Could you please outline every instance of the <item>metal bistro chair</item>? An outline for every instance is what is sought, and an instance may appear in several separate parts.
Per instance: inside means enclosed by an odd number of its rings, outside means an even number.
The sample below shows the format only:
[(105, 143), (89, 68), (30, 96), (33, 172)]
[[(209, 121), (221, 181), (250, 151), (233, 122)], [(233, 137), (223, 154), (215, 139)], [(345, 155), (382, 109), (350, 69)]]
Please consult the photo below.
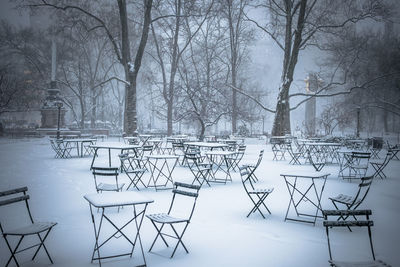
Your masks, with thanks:
[(273, 154), (273, 160), (285, 160), (285, 151), (282, 146), (283, 146), (283, 144), (281, 140), (273, 138), (271, 138), (270, 141), (271, 147)]
[(229, 158), (230, 164), (232, 165), (232, 169), (236, 171), (239, 171), (239, 164), (243, 157), (245, 153), (246, 147), (246, 145), (239, 145), (237, 151), (230, 157)]
[(265, 204), (265, 200), (268, 195), (273, 192), (274, 188), (260, 189), (256, 189), (253, 184), (252, 179), (252, 174), (247, 167), (240, 167), (239, 169), (243, 186), (247, 194), (254, 206), (247, 215), (248, 218), (251, 213), (258, 211), (265, 220), (265, 217), (260, 208), (262, 204), (269, 214), (271, 214), (270, 210), (268, 208)]
[[(184, 165), (185, 159), (185, 154), (184, 144), (181, 142), (172, 142), (172, 151), (173, 155), (178, 156), (179, 156), (178, 161), (179, 164), (180, 162), (180, 165)], [(180, 161), (179, 162), (179, 157), (182, 160)]]
[[(256, 164), (245, 164), (241, 166), (245, 168), (246, 168), (250, 174), (250, 176), (253, 182), (257, 182), (258, 180), (258, 179), (255, 174), (255, 170), (257, 169), (261, 162), (263, 158), (264, 150), (261, 150), (259, 154), (258, 160), (257, 160)], [(240, 168), (239, 169), (240, 171)]]
[[(168, 213), (151, 214), (145, 216), (150, 219), (157, 231), (157, 234), (149, 250), (150, 253), (155, 243), (160, 236), (166, 246), (170, 247), (164, 237), (168, 237), (173, 238), (178, 240), (172, 253), (171, 258), (173, 257), (180, 243), (188, 254), (188, 251), (182, 240), (182, 238), (191, 220), (195, 207), (198, 196), (198, 191), (200, 190), (200, 186), (176, 182), (174, 184), (174, 188), (172, 191), (173, 195), (171, 203), (169, 208)], [(178, 195), (182, 203), (188, 203), (187, 199), (181, 199), (184, 198), (193, 198), (190, 214), (185, 217), (175, 217), (173, 214), (176, 209), (174, 204), (177, 203)], [(165, 225), (169, 225), (173, 231), (172, 235), (162, 231)], [(175, 227), (178, 224), (184, 224), (183, 228), (180, 235)]]
[(325, 161), (321, 161), (317, 159), (318, 160), (314, 160), (312, 155), (309, 150), (308, 152), (307, 150), (308, 158), (308, 159), (310, 163), (317, 172), (320, 172), (322, 170), (326, 163)]
[[(29, 216), (29, 223), (21, 227), (10, 229), (6, 229), (4, 224), (0, 223), (0, 229), (4, 238), (8, 248), (11, 253), (10, 257), (5, 265), (8, 266), (12, 259), (15, 263), (18, 267), (19, 265), (16, 256), (16, 254), (27, 250), (32, 248), (37, 247), (37, 248), (32, 258), (33, 261), (39, 252), (40, 248), (43, 248), (49, 259), (52, 264), (53, 262), (46, 247), (44, 243), (49, 234), (52, 229), (57, 223), (53, 222), (34, 222), (28, 202), (29, 197), (30, 196), (26, 194), (28, 189), (27, 187), (21, 187), (23, 188), (18, 188), (1, 192), (0, 193), (0, 206), (4, 207), (9, 205), (13, 205), (12, 209), (15, 209), (18, 202), (25, 202), (26, 209)], [(34, 236), (36, 235), (40, 241), (39, 243), (30, 246), (23, 249), (18, 250), (24, 238), (28, 236)], [(12, 249), (9, 238), (10, 236), (20, 237), (15, 247)], [(18, 218), (17, 224), (23, 220), (22, 216)], [(2, 216), (3, 218), (7, 219), (11, 216)], [(23, 196), (17, 196), (22, 192)]]
[(196, 181), (200, 186), (201, 187), (205, 181), (208, 186), (211, 186), (209, 182), (209, 179), (212, 175), (212, 165), (207, 163), (202, 163), (201, 160), (199, 153), (201, 152), (186, 152), (185, 155), (190, 170), (194, 176), (194, 179), (192, 183), (193, 185)]
[(146, 187), (142, 180), (141, 181), (142, 177), (147, 170), (144, 167), (142, 163), (141, 159), (134, 157), (136, 156), (129, 155), (129, 153), (125, 153), (119, 155), (121, 162), (122, 171), (127, 175), (131, 182), (130, 183), (126, 189), (127, 191), (132, 185), (138, 190), (140, 190), (137, 185), (139, 182), (145, 187)]
[(348, 166), (349, 171), (349, 175), (347, 176), (343, 176), (343, 179), (350, 179), (348, 180), (354, 179), (358, 179), (365, 176), (367, 172), (370, 156), (371, 158), (371, 153), (367, 152), (352, 152)]
[(393, 156), (393, 152), (389, 149), (384, 160), (372, 160), (369, 162), (374, 169), (375, 171), (373, 176), (375, 177), (379, 176), (382, 179), (387, 177), (383, 171), (388, 164), (390, 160), (391, 160)]
[(58, 144), (55, 140), (51, 139), (50, 138), (50, 142), (51, 146), (55, 153), (55, 158), (63, 158), (64, 152), (64, 151), (60, 145), (58, 145)]
[(295, 151), (294, 151), (292, 146), (291, 143), (286, 143), (286, 149), (288, 152), (291, 158), (289, 164), (297, 165), (301, 165), (299, 159), (302, 154), (301, 152)]
[[(363, 177), (360, 179), (361, 181), (359, 185), (358, 184), (358, 189), (354, 196), (344, 195), (346, 194), (340, 194), (334, 197), (329, 198), (332, 202), (337, 211), (344, 208), (339, 208), (338, 205), (339, 204), (343, 206), (348, 210), (355, 210), (362, 204), (368, 193), (373, 180), (374, 176), (366, 176), (368, 177)], [(346, 220), (348, 218), (346, 217), (342, 217), (338, 219)], [(350, 227), (349, 230), (351, 231)]]
[[(376, 260), (372, 240), (372, 235), (371, 228), (374, 224), (372, 220), (368, 217), (372, 214), (371, 210), (359, 210), (355, 211), (343, 210), (324, 210), (323, 212), (324, 220), (323, 224), (326, 229), (327, 240), (328, 244), (329, 256), (330, 259), (329, 262), (332, 267), (386, 267), (390, 265), (380, 260)], [(330, 240), (329, 229), (335, 227), (367, 227), (368, 229), (369, 241), (373, 260), (367, 261), (357, 262), (337, 261), (332, 259), (332, 254)], [(351, 216), (355, 218), (357, 216), (365, 216), (365, 220), (343, 221), (332, 220), (328, 220), (330, 216), (347, 217)], [(359, 247), (355, 248), (359, 250)]]
[[(118, 183), (118, 174), (119, 168), (117, 167), (92, 167), (92, 173), (94, 177), (95, 184), (96, 190), (99, 194), (100, 193), (104, 191), (114, 191), (118, 192), (123, 190), (122, 189), (125, 184), (123, 183)], [(116, 178), (115, 179), (115, 183), (102, 182), (108, 178), (112, 177)], [(102, 181), (98, 182), (99, 177)]]

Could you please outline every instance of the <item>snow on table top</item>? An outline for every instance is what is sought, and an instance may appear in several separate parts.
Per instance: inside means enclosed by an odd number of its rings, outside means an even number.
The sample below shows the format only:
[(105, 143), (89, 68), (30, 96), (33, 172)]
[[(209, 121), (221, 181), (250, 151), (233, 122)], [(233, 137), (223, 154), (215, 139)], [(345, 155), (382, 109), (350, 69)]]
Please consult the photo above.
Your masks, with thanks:
[(151, 203), (154, 201), (152, 199), (148, 198), (137, 192), (129, 191), (123, 192), (105, 192), (100, 194), (96, 193), (90, 194), (85, 195), (84, 197), (89, 203), (98, 208), (107, 207), (111, 207), (129, 205), (133, 205)]

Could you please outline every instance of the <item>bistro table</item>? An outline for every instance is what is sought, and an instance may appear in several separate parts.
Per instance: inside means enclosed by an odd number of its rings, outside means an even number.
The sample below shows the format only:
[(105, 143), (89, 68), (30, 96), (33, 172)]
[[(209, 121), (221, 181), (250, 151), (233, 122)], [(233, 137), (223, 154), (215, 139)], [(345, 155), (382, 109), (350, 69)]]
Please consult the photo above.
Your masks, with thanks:
[[(63, 143), (64, 141), (67, 145), (71, 143), (75, 143), (76, 144), (77, 152), (78, 157), (83, 157), (85, 153), (84, 154), (83, 148), (84, 150), (84, 144), (91, 145), (93, 145), (97, 140), (98, 139), (90, 138), (72, 138), (70, 139), (63, 139)], [(90, 155), (89, 151), (88, 154), (89, 155)]]
[(303, 145), (305, 148), (306, 153), (310, 152), (309, 153), (316, 156), (319, 160), (326, 162), (334, 163), (334, 161), (339, 164), (339, 158), (337, 152), (339, 148), (340, 150), (341, 144), (337, 143), (319, 142), (303, 142)]
[[(206, 154), (208, 158), (212, 164), (213, 167), (212, 172), (212, 179), (209, 180), (209, 182), (221, 182), (226, 184), (227, 180), (232, 181), (230, 170), (233, 166), (230, 160), (230, 158), (236, 153), (232, 151), (207, 151)], [(225, 174), (225, 178), (216, 178), (216, 175), (218, 171), (219, 171)]]
[(211, 150), (217, 149), (221, 149), (223, 150), (228, 147), (230, 146), (226, 144), (223, 144), (215, 142), (185, 142), (184, 145), (188, 147), (191, 146), (195, 146), (201, 148), (207, 148)]
[(115, 142), (104, 142), (104, 143), (88, 146), (94, 149), (94, 153), (90, 169), (92, 168), (96, 157), (97, 157), (99, 148), (100, 149), (107, 149), (108, 151), (108, 155), (109, 167), (111, 167), (111, 150), (119, 150), (122, 155), (124, 151), (131, 150), (135, 153), (136, 157), (138, 156), (137, 153), (137, 149), (141, 147), (138, 145), (131, 145)]
[[(140, 230), (146, 209), (148, 204), (154, 202), (153, 200), (145, 197), (138, 192), (130, 191), (123, 192), (105, 192), (101, 194), (88, 194), (83, 197), (88, 201), (95, 234), (95, 244), (92, 255), (91, 262), (98, 260), (100, 267), (101, 265), (101, 260), (115, 257), (128, 256), (132, 257), (137, 241), (139, 241), (140, 248), (144, 263), (142, 266), (146, 266), (146, 262), (140, 235)], [(131, 244), (132, 247), (129, 252), (115, 255), (105, 256), (100, 255), (100, 248), (104, 249), (103, 246), (113, 238), (119, 238), (122, 237)], [(131, 217), (130, 214), (127, 220), (124, 224), (115, 221), (117, 216), (119, 220), (123, 215), (119, 213), (115, 216), (107, 215), (105, 213), (105, 208), (121, 207), (125, 207), (128, 206), (133, 206), (133, 213)], [(115, 229), (113, 234), (106, 238), (100, 244), (100, 236), (104, 221), (107, 221)], [(96, 208), (101, 210), (101, 214), (97, 221), (97, 226), (95, 218), (97, 213)], [(135, 227), (128, 227), (134, 220)], [(131, 229), (136, 227), (136, 234), (132, 234), (135, 229)], [(126, 232), (123, 231), (125, 227)], [(95, 211), (91, 208), (94, 207)]]
[[(172, 155), (158, 154), (146, 155), (148, 161), (150, 172), (150, 178), (147, 187), (153, 187), (157, 190), (167, 189), (171, 189), (173, 187), (167, 188), (168, 181), (173, 185), (172, 173), (178, 161), (179, 156)], [(161, 184), (156, 182), (161, 178), (166, 178), (165, 183)]]
[[(326, 183), (326, 178), (331, 174), (320, 172), (302, 170), (304, 171), (299, 171), (283, 173), (281, 175), (284, 179), (288, 189), (290, 196), (290, 200), (285, 217), (285, 221), (288, 220), (315, 224), (317, 217), (321, 218), (323, 217), (317, 214), (321, 211), (322, 213), (321, 200), (324, 188)], [(300, 204), (305, 205), (307, 202), (309, 208), (315, 209), (315, 214), (305, 213), (299, 211)], [(291, 208), (294, 209), (297, 216), (296, 218), (290, 217), (289, 212)], [(299, 216), (304, 216), (313, 218), (309, 220), (299, 218)], [(318, 180), (323, 180), (317, 185), (316, 181)]]

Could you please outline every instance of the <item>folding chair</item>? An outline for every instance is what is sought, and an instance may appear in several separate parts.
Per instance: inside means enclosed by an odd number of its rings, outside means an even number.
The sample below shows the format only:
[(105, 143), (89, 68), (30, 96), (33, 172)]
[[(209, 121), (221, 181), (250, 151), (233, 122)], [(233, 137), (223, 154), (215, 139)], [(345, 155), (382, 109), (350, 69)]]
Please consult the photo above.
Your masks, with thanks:
[(348, 166), (349, 171), (349, 175), (348, 176), (344, 176), (341, 178), (350, 180), (353, 179), (358, 179), (365, 176), (368, 168), (369, 160), (371, 156), (371, 153), (367, 152), (352, 152)]
[(140, 181), (144, 187), (146, 187), (142, 180), (141, 179), (144, 174), (147, 170), (142, 166), (142, 162), (141, 159), (137, 158), (134, 156), (129, 155), (128, 153), (124, 153), (119, 155), (121, 162), (122, 171), (127, 175), (131, 182), (130, 183), (126, 189), (127, 191), (132, 185), (138, 190), (140, 190), (137, 185)]
[(209, 179), (212, 175), (212, 165), (207, 163), (201, 163), (201, 158), (200, 160), (199, 152), (186, 152), (185, 155), (190, 170), (194, 176), (194, 179), (192, 183), (193, 185), (196, 181), (200, 186), (201, 187), (202, 186), (205, 181), (209, 187), (210, 186)]
[(269, 214), (271, 214), (270, 210), (268, 208), (265, 204), (265, 200), (268, 195), (273, 192), (274, 188), (261, 189), (257, 189), (253, 186), (252, 177), (252, 172), (249, 172), (249, 169), (245, 167), (240, 167), (239, 169), (243, 186), (246, 192), (254, 206), (247, 215), (248, 218), (251, 213), (258, 211), (265, 220), (265, 217), (260, 209), (261, 205), (266, 209)]
[(308, 159), (310, 163), (317, 172), (320, 172), (322, 170), (326, 163), (323, 161), (319, 161), (317, 158), (317, 161), (314, 161), (313, 157), (310, 152), (311, 151), (306, 152), (308, 153)]
[[(164, 237), (168, 237), (173, 238), (178, 240), (172, 253), (171, 258), (173, 257), (180, 243), (185, 250), (187, 254), (188, 251), (182, 240), (182, 238), (191, 220), (195, 207), (198, 195), (198, 191), (200, 190), (200, 186), (176, 182), (174, 184), (174, 188), (172, 191), (173, 195), (171, 203), (169, 208), (168, 213), (151, 214), (145, 216), (150, 219), (157, 231), (157, 234), (149, 250), (150, 253), (155, 243), (160, 236), (166, 246), (169, 247), (169, 246)], [(176, 209), (174, 204), (177, 203), (176, 199), (178, 199), (177, 195), (178, 196), (183, 197), (187, 199), (180, 198), (181, 202), (186, 204), (186, 207), (188, 202), (187, 197), (192, 198), (192, 205), (191, 210), (189, 216), (185, 217), (175, 217), (173, 214)], [(173, 232), (172, 235), (162, 231), (165, 225), (170, 225)], [(175, 225), (180, 225), (178, 224), (183, 224), (183, 228), (180, 234), (179, 234)]]
[[(372, 237), (371, 228), (374, 224), (372, 220), (368, 217), (372, 214), (371, 210), (359, 210), (355, 211), (343, 210), (324, 210), (323, 212), (324, 220), (323, 224), (326, 229), (327, 240), (328, 244), (329, 256), (330, 259), (329, 262), (332, 267), (362, 267), (360, 266), (369, 267), (377, 267), (390, 266), (390, 265), (380, 260), (376, 260), (372, 241)], [(330, 242), (329, 229), (335, 227), (355, 227), (353, 226), (364, 227), (368, 228), (369, 241), (371, 249), (372, 255), (373, 260), (367, 261), (357, 262), (337, 261), (332, 259), (331, 245)], [(358, 216), (365, 216), (365, 220), (343, 221), (332, 220), (328, 220), (330, 216), (345, 217), (351, 216), (355, 218)], [(355, 248), (359, 250), (359, 247)]]
[(185, 161), (185, 157), (184, 152), (185, 154), (184, 145), (184, 144), (180, 142), (172, 142), (172, 151), (173, 155), (180, 156), (178, 157), (182, 159), (181, 160), (180, 162), (178, 158), (178, 163), (180, 163), (180, 165), (183, 165)]
[(58, 144), (55, 140), (51, 139), (50, 138), (50, 142), (51, 146), (55, 153), (55, 158), (63, 158), (64, 151), (63, 150), (61, 146), (59, 145)]
[[(251, 178), (253, 182), (257, 182), (258, 180), (258, 179), (255, 174), (255, 170), (257, 169), (261, 162), (263, 158), (264, 150), (261, 150), (259, 154), (259, 156), (256, 164), (245, 164), (241, 166), (245, 168), (246, 168), (251, 175)], [(240, 171), (240, 168), (239, 169)]]
[[(116, 192), (122, 191), (122, 189), (125, 184), (123, 183), (118, 183), (118, 172), (119, 168), (117, 167), (92, 167), (92, 173), (94, 177), (95, 184), (96, 190), (99, 194), (100, 191), (100, 193), (104, 191), (118, 191)], [(110, 180), (106, 178), (112, 178), (110, 177), (115, 177), (115, 183), (112, 183), (114, 184), (104, 182), (106, 180)], [(103, 181), (98, 183), (99, 178)]]
[(380, 159), (379, 157), (379, 153), (382, 149), (383, 145), (383, 138), (381, 137), (374, 137), (372, 140), (372, 147), (370, 151), (371, 151), (371, 159)]
[(369, 161), (369, 162), (374, 169), (375, 171), (373, 176), (375, 177), (379, 176), (382, 179), (387, 177), (383, 171), (388, 164), (390, 160), (391, 160), (393, 156), (393, 152), (389, 149), (384, 160), (373, 160)]
[(240, 145), (239, 144), (238, 149), (235, 153), (229, 160), (230, 160), (230, 164), (232, 165), (232, 169), (236, 171), (237, 170), (239, 170), (239, 164), (243, 157), (246, 149), (246, 145)]
[(286, 145), (286, 149), (288, 152), (291, 158), (289, 164), (297, 165), (301, 165), (299, 159), (302, 154), (301, 152), (295, 152), (292, 147), (291, 143), (287, 143)]
[[(348, 210), (353, 211), (351, 210), (356, 210), (362, 203), (366, 197), (368, 193), (373, 180), (374, 176), (366, 176), (368, 177), (363, 177), (359, 180), (361, 181), (359, 185), (358, 184), (358, 189), (354, 196), (344, 195), (346, 194), (340, 194), (335, 197), (331, 197), (329, 198), (332, 202), (336, 210), (340, 210), (344, 208), (339, 208), (338, 205), (339, 204), (343, 206)], [(342, 217), (338, 219), (344, 220), (348, 219), (347, 218), (347, 217)], [(349, 230), (351, 231), (350, 227)]]
[[(53, 262), (46, 247), (44, 243), (49, 234), (52, 229), (57, 223), (53, 222), (34, 222), (30, 209), (28, 202), (29, 197), (26, 193), (28, 189), (27, 187), (23, 187), (15, 189), (0, 192), (0, 206), (5, 206), (13, 204), (13, 209), (16, 209), (15, 205), (19, 202), (24, 201), (29, 217), (30, 222), (24, 226), (15, 228), (15, 224), (23, 221), (23, 218), (18, 218), (18, 221), (13, 221), (14, 229), (6, 229), (4, 224), (0, 223), (0, 229), (4, 238), (8, 248), (11, 253), (10, 257), (5, 265), (8, 266), (12, 259), (18, 267), (19, 264), (15, 255), (19, 253), (35, 247), (37, 248), (31, 260), (34, 260), (42, 246), (44, 250), (51, 263)], [(33, 236), (36, 235), (40, 242), (25, 248), (18, 250), (21, 244), (23, 239), (27, 236)], [(16, 248), (12, 248), (10, 242), (10, 238), (8, 238), (12, 236), (20, 237), (15, 247)], [(4, 218), (9, 218), (9, 216), (1, 216)], [(18, 196), (21, 192), (23, 195)]]
[(271, 138), (270, 141), (270, 143), (272, 147), (273, 156), (273, 160), (285, 160), (285, 151), (281, 148), (282, 142), (279, 140)]
[(83, 156), (94, 155), (95, 151), (90, 145), (94, 145), (96, 143), (92, 141), (84, 141), (86, 142), (82, 142), (82, 147), (84, 151), (81, 152)]

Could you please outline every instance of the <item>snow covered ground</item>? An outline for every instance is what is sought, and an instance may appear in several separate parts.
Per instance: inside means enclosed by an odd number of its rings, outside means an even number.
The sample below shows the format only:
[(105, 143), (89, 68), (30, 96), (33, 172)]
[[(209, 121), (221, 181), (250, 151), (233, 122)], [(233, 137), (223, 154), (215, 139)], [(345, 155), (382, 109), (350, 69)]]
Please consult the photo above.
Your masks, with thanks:
[[(288, 160), (277, 162), (272, 160), (271, 148), (259, 140), (246, 140), (247, 149), (242, 162), (255, 162), (260, 149), (267, 149), (264, 158), (257, 172), (260, 181), (256, 186), (263, 187), (271, 186), (275, 188), (274, 192), (265, 200), (272, 213), (264, 219), (257, 213), (245, 218), (252, 206), (241, 184), (239, 173), (233, 172), (233, 182), (226, 185), (214, 185), (210, 188), (206, 186), (201, 189), (194, 215), (183, 240), (189, 250), (189, 255), (180, 246), (173, 259), (168, 258), (173, 249), (166, 249), (161, 242), (157, 243), (152, 252), (147, 252), (156, 234), (154, 227), (146, 217), (143, 222), (141, 234), (148, 266), (328, 266), (329, 257), (325, 231), (320, 218), (315, 225), (295, 222), (283, 222), (289, 199), (289, 194), (280, 173), (294, 169), (312, 170), (312, 166), (290, 166)], [(96, 266), (98, 263), (90, 263), (94, 241), (94, 234), (88, 205), (83, 195), (95, 192), (93, 176), (89, 170), (92, 157), (64, 159), (55, 159), (48, 139), (4, 139), (0, 140), (0, 191), (25, 186), (29, 188), (31, 210), (36, 220), (53, 221), (59, 222), (50, 234), (46, 243), (54, 262), (54, 266)], [(392, 160), (386, 171), (388, 178), (384, 180), (375, 179), (366, 200), (360, 208), (370, 208), (373, 212), (372, 218), (375, 223), (373, 230), (373, 238), (376, 256), (395, 266), (400, 266), (399, 242), (400, 238), (398, 227), (400, 216), (400, 161)], [(368, 236), (365, 229), (354, 229), (352, 233), (345, 229), (333, 229), (332, 234), (333, 257), (337, 259), (371, 259), (368, 242)], [(323, 170), (332, 174), (328, 177), (322, 200), (323, 209), (333, 209), (328, 197), (340, 193), (351, 193), (358, 189), (355, 181), (351, 183), (338, 178), (338, 165), (328, 165)], [(147, 208), (147, 213), (166, 212), (172, 195), (170, 190), (156, 192), (151, 189), (145, 189), (140, 192), (155, 201)], [(46, 266), (51, 265), (42, 250), (35, 261), (30, 261), (31, 251), (18, 255), (19, 262), (26, 266)], [(133, 258), (125, 257), (103, 261), (104, 266), (130, 266), (141, 264), (142, 260), (137, 251)], [(192, 182), (192, 175), (188, 169), (178, 166), (172, 175), (175, 181)], [(123, 253), (131, 247), (121, 238), (113, 241), (113, 245), (105, 249), (103, 253), (118, 251)], [(4, 265), (10, 255), (2, 238), (0, 244), (0, 265)], [(133, 212), (129, 207), (118, 211), (109, 210), (110, 216), (125, 218)], [(2, 220), (11, 218), (18, 211), (2, 209), (0, 215)], [(104, 150), (96, 163), (106, 162), (107, 158)], [(121, 179), (128, 183), (126, 176), (122, 174)], [(143, 179), (149, 179), (147, 173)], [(118, 160), (114, 154), (113, 161)], [(12, 223), (18, 224), (21, 220)]]

